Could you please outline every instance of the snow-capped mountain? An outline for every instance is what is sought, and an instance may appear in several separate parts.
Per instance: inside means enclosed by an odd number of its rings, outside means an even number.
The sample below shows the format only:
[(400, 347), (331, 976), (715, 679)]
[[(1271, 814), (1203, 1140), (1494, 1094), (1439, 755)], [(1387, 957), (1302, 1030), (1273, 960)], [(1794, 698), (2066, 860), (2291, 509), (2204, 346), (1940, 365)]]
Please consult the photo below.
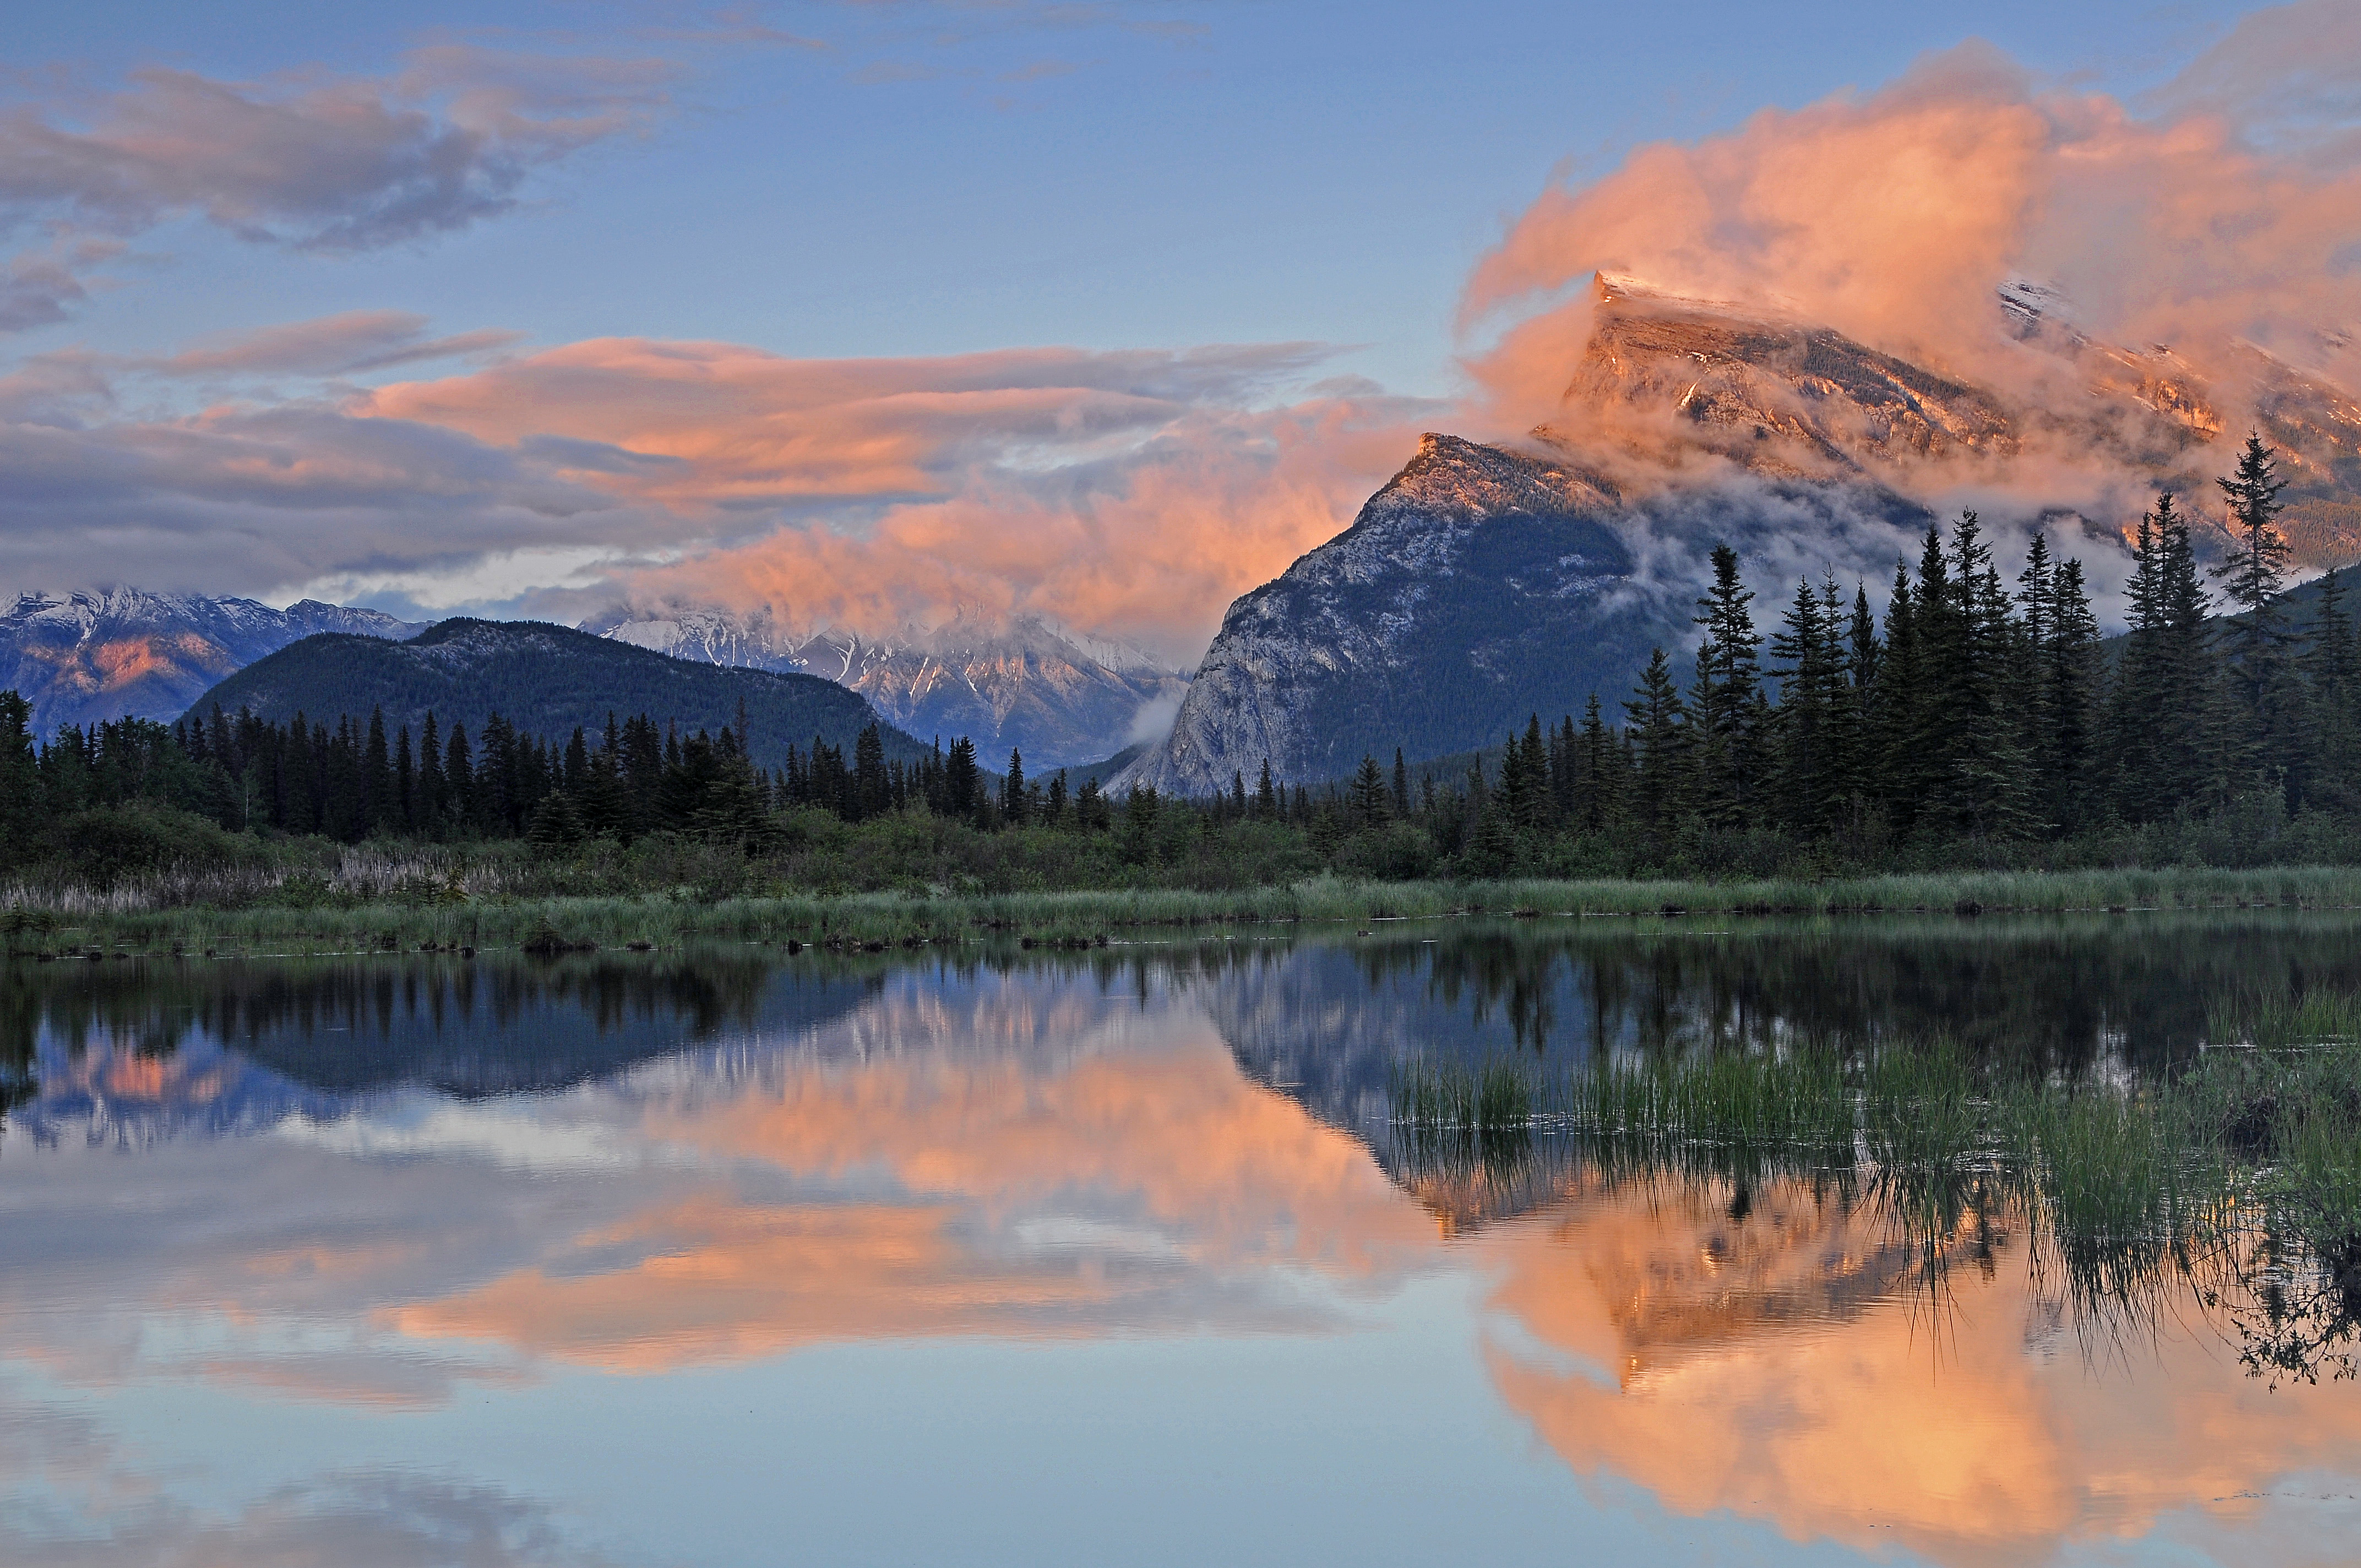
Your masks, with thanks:
[(1115, 641), (1065, 631), (1036, 618), (1000, 620), (963, 614), (939, 627), (876, 639), (833, 630), (797, 634), (763, 612), (740, 615), (706, 605), (639, 611), (619, 609), (580, 623), (583, 630), (677, 657), (720, 664), (818, 674), (859, 692), (896, 726), (922, 738), (969, 736), (988, 765), (1002, 766), (1008, 749), (1021, 750), (1029, 770), (1078, 765), (1104, 759), (1131, 741), (1143, 714), (1177, 702), (1186, 677), (1141, 651)]
[(1138, 783), (1197, 796), (1255, 782), (1266, 757), (1280, 781), (1321, 781), (1348, 774), (1364, 756), (1432, 758), (1498, 744), (1536, 712), (1554, 719), (1598, 691), (1611, 716), (1653, 648), (1687, 642), (1700, 564), (1715, 540), (1766, 546), (1784, 537), (1825, 537), (1850, 554), (1890, 557), (1924, 529), (1928, 514), (1888, 490), (1789, 480), (1677, 488), (1626, 499), (1607, 477), (1539, 446), (1521, 451), (1429, 433), (1410, 463), (1367, 503), (1350, 529), (1232, 605), (1183, 701), (1170, 736), (1110, 781), (1113, 791)]
[(331, 631), (401, 640), (423, 629), (377, 612), (302, 600), (280, 611), (252, 599), (150, 593), (121, 587), (57, 596), (26, 593), (0, 619), (0, 685), (16, 689), (31, 704), (36, 731), (45, 734), (63, 723), (87, 723), (132, 717), (172, 719), (224, 676), (303, 637)]
[[(1110, 782), (1199, 795), (1255, 780), (1265, 759), (1281, 780), (1325, 781), (1349, 773), (1365, 755), (1431, 758), (1498, 744), (1532, 715), (1578, 714), (1595, 691), (1612, 722), (1653, 646), (1666, 648), (1686, 685), (1696, 596), (1714, 542), (1736, 547), (1757, 590), (1756, 623), (1771, 629), (1798, 576), (1836, 570), (1848, 598), (1857, 580), (1885, 581), (1931, 519), (1910, 492), (2008, 474), (2020, 456), (2067, 452), (2125, 475), (2131, 495), (2152, 484), (2208, 500), (2250, 418), (2282, 455), (2288, 532), (2299, 566), (2348, 563), (2361, 555), (2361, 408), (2322, 381), (2241, 345), (2208, 378), (2168, 349), (2125, 350), (2089, 338), (2054, 290), (2014, 280), (1995, 302), (1993, 333), (2053, 357), (2048, 380), (2069, 395), (2012, 397), (1775, 313), (1664, 296), (1626, 279), (1599, 281), (1591, 332), (1555, 417), (1519, 443), (1488, 445), (1434, 433), (1343, 532), (1232, 605), (1166, 738)], [(2112, 556), (2126, 518), (2092, 519), (2035, 500), (2016, 527), (2043, 526), (2067, 554)], [(2228, 538), (2210, 522), (2200, 553), (2222, 553)]]

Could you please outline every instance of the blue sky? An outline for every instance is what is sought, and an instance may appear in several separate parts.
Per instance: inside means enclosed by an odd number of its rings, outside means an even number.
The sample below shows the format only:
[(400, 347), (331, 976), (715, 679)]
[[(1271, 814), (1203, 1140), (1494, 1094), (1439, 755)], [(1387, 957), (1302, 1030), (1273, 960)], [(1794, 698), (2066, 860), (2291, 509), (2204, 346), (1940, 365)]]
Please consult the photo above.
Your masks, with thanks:
[[(1488, 342), (1455, 325), (1470, 275), (1552, 197), (1616, 179), (1637, 149), (1749, 147), (1752, 116), (1856, 98), (1908, 108), (1934, 56), (1993, 123), (2047, 115), (2049, 181), (2118, 113), (2156, 149), (2196, 99), (2155, 96), (2196, 60), (2214, 60), (2238, 158), (2279, 133), (2263, 106), (2301, 85), (2304, 137), (2353, 120), (2361, 54), (2345, 6), (2307, 0), (2248, 24), (2226, 4), (1741, 6), (904, 3), (697, 7), (628, 4), (169, 5), (93, 0), (11, 16), (0, 109), (0, 587), (137, 586), (571, 619), (609, 603), (720, 599), (814, 627), (930, 622), (958, 607), (1038, 615), (1192, 658), (1228, 602), (1336, 531), (1430, 426), (1466, 428)], [(2261, 171), (2325, 179), (2318, 137)], [(2015, 244), (2016, 219), (1980, 209), (1981, 231)], [(1549, 277), (1587, 277), (1578, 245)]]
[(1400, 392), (1450, 390), (1453, 307), (1470, 265), (1552, 178), (1609, 170), (1633, 144), (1725, 130), (1764, 105), (1794, 106), (1891, 79), (1923, 52), (1981, 36), (2035, 69), (2127, 93), (2158, 82), (2224, 31), (2241, 7), (2214, 4), (1819, 5), (994, 5), (862, 4), (749, 7), (738, 12), (606, 5), (153, 5), (94, 2), (38, 6), (11, 22), (8, 59), (22, 97), (109, 90), (139, 67), (166, 66), (238, 82), (306, 71), (381, 76), (418, 47), (458, 39), (516, 53), (663, 60), (675, 73), (642, 127), (527, 178), (518, 210), (454, 233), (358, 257), (287, 256), (185, 221), (146, 235), (102, 299), (11, 346), (152, 353), (199, 336), (361, 307), (413, 310), (445, 331), (505, 327), (543, 344), (614, 334), (728, 340), (806, 356), (934, 355), (1038, 343), (1114, 347), (1308, 339), (1364, 346), (1347, 365)]

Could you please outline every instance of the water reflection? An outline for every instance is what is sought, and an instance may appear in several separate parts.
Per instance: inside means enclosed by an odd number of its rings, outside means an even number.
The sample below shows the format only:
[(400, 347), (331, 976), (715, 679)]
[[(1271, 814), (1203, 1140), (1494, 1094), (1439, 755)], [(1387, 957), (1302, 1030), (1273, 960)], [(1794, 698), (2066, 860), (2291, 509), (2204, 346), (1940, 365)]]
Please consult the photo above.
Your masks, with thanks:
[[(483, 1561), (766, 1561), (787, 1519), (812, 1532), (840, 1514), (876, 1561), (928, 1555), (882, 1494), (843, 1497), (746, 1455), (723, 1544), (690, 1553), (661, 1519), (664, 1490), (688, 1486), (679, 1421), (717, 1420), (749, 1380), (855, 1345), (947, 1374), (943, 1358), (1019, 1343), (1046, 1357), (1154, 1341), (1180, 1381), (1227, 1342), (1360, 1344), (1437, 1282), (1459, 1282), (1467, 1310), (1423, 1319), (1354, 1377), (1401, 1377), (1400, 1356), (1477, 1358), (1466, 1398), (1494, 1403), (1545, 1444), (1545, 1475), (1489, 1495), (1480, 1469), (1437, 1491), (1439, 1407), (1406, 1409), (1382, 1458), (1336, 1434), (1300, 1444), (1294, 1504), (1374, 1562), (1413, 1538), (1412, 1508), (1511, 1520), (1537, 1562), (1609, 1519), (1675, 1556), (1696, 1519), (1736, 1520), (1739, 1559), (1907, 1552), (1960, 1563), (2101, 1555), (2331, 1561), (2361, 1471), (2361, 1405), (2349, 1387), (2279, 1387), (2245, 1375), (2233, 1325), (2190, 1295), (2130, 1335), (2094, 1339), (2023, 1217), (1998, 1196), (1945, 1209), (1938, 1257), (1873, 1194), (1831, 1173), (1620, 1162), (1560, 1139), (1453, 1155), (1408, 1147), (1384, 1120), (1387, 1073), (1412, 1053), (1671, 1051), (1850, 1030), (1921, 1033), (1930, 1019), (2076, 1072), (2136, 1071), (2195, 1044), (2210, 992), (2266, 972), (2355, 984), (2352, 926), (2275, 916), (2184, 928), (1981, 923), (1724, 937), (1515, 927), (1349, 944), (1235, 943), (903, 965), (733, 952), (508, 964), (409, 958), (292, 964), (18, 966), (5, 977), (5, 1036), (27, 1091), (0, 1132), (1, 1552), (131, 1561), (270, 1541), (284, 1562), (477, 1555)], [(577, 1377), (651, 1486), (609, 1497), (467, 1433)], [(237, 1442), (176, 1446), (140, 1414), (159, 1389), (269, 1450), (251, 1409), (298, 1409), (322, 1455), (247, 1468)], [(1213, 1506), (1171, 1553), (1257, 1558), (1257, 1520)], [(1032, 1512), (1085, 1511), (1114, 1472), (1027, 1470)], [(1322, 1402), (1276, 1383), (1236, 1407), (1246, 1424), (1318, 1422)], [(1339, 1489), (1319, 1465), (1349, 1450), (1400, 1474)], [(400, 1460), (406, 1422), (446, 1435), (432, 1476)], [(1145, 1401), (1165, 1397), (1149, 1364), (1098, 1363)], [(1046, 1560), (1016, 1534), (1005, 1560)]]

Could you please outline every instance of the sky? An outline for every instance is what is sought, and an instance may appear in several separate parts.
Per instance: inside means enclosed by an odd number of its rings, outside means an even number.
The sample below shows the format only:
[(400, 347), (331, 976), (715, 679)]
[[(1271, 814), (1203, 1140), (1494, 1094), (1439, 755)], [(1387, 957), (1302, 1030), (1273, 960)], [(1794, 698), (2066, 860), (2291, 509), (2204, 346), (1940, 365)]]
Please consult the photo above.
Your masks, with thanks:
[[(1741, 5), (852, 3), (712, 8), (650, 4), (153, 5), (95, 0), (12, 16), (0, 67), (0, 586), (58, 590), (104, 584), (571, 619), (612, 603), (722, 602), (805, 625), (927, 623), (960, 607), (1041, 615), (1192, 662), (1228, 601), (1337, 531), (1428, 429), (1496, 424), (1524, 378), (1556, 375), (1552, 315), (1615, 242), (1707, 280), (1771, 275), (1892, 339), (1939, 334), (1948, 295), (1916, 276), (1964, 247), (1982, 267), (2044, 255), (2127, 327), (2251, 286), (2290, 255), (2305, 269), (2274, 320), (2345, 307), (2361, 78), (2361, 23), (2349, 5)], [(1945, 154), (1901, 172), (1929, 254), (1896, 254), (1880, 289), (1750, 240), (1771, 183), (1811, 192), (1780, 221), (1811, 232), (1900, 126)], [(2180, 271), (2112, 288), (2118, 239), (2143, 225)], [(2191, 140), (2225, 190), (2191, 199), (2163, 170)], [(2070, 235), (2058, 211), (2092, 211), (2094, 192), (2148, 208)], [(1754, 170), (1730, 208), (1690, 200), (1737, 161)], [(2106, 177), (2070, 203), (2055, 196), (2094, 166)], [(2269, 223), (2236, 205), (2284, 187)], [(1650, 172), (1713, 169), (1675, 191)]]

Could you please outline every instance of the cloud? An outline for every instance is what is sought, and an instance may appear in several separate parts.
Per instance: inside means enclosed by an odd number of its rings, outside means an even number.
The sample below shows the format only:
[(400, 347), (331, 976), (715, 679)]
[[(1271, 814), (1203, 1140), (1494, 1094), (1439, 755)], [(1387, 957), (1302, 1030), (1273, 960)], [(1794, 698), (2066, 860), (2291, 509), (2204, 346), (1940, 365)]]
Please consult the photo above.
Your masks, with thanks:
[[(390, 311), (351, 313), (196, 345), (160, 360), (120, 361), (71, 353), (38, 357), (0, 380), (0, 456), (13, 478), (0, 503), (0, 580), (56, 586), (109, 580), (133, 559), (150, 586), (209, 591), (402, 591), (421, 603), (462, 604), (497, 562), (563, 561), (577, 591), (535, 605), (539, 613), (584, 613), (622, 599), (691, 593), (804, 624), (885, 631), (972, 605), (1051, 616), (1065, 625), (1147, 638), (1175, 658), (1192, 657), (1229, 601), (1334, 532), (1407, 448), (1419, 406), (1368, 394), (1303, 397), (1290, 389), (1329, 356), (1322, 345), (1293, 344), (1147, 351), (1024, 349), (926, 359), (804, 361), (726, 344), (601, 339), (509, 358), (464, 374), (329, 397), (257, 396), (181, 415), (126, 411), (128, 376), (224, 382), (239, 377), (347, 375), (409, 360), (495, 351), (511, 340), (497, 331), (436, 336), (422, 318)], [(502, 597), (532, 587), (504, 571)]]
[(562, 452), (591, 455), (563, 476), (674, 520), (671, 540), (697, 554), (620, 575), (607, 594), (651, 602), (686, 599), (768, 611), (790, 625), (881, 631), (943, 618), (960, 606), (1049, 617), (1081, 629), (1115, 630), (1186, 658), (1203, 643), (1228, 601), (1333, 534), (1407, 448), (1417, 406), (1369, 395), (1270, 404), (1271, 394), (1320, 366), (1329, 350), (1301, 344), (1147, 352), (1028, 349), (920, 360), (799, 361), (729, 345), (609, 340), (570, 345), (465, 377), (382, 388), (356, 409), (463, 432), (488, 444), (566, 463)]
[[(2361, 231), (2361, 177), (2351, 158), (2263, 146), (2245, 136), (2228, 106), (2273, 102), (2277, 112), (2321, 127), (2351, 105), (2350, 16), (2340, 18), (2320, 60), (2301, 64), (2290, 41), (2310, 13), (2301, 6), (2253, 17), (2140, 117), (2114, 97), (2053, 88), (1981, 43), (1931, 56), (1882, 91), (1756, 115), (1739, 130), (1689, 146), (1647, 145), (1596, 183), (1545, 191), (1472, 273), (1460, 314), (1469, 330), (1507, 320), (1508, 330), (1469, 366), (1499, 420), (1548, 418), (1588, 335), (1589, 302), (1562, 302), (1564, 291), (1600, 270), (1636, 275), (1666, 291), (1825, 323), (1874, 346), (2024, 394), (2065, 399), (2049, 365), (2007, 334), (1993, 291), (2012, 275), (2036, 278), (2062, 291), (2084, 333), (2136, 348), (2166, 343), (2203, 366), (2224, 370), (2230, 345), (2245, 342), (2352, 389), (2352, 368), (2323, 351), (2324, 334), (2361, 319), (2361, 269), (2353, 265), (2353, 236)], [(2266, 87), (2319, 72), (2306, 115)]]
[(521, 341), (522, 334), (499, 330), (481, 330), (438, 338), (426, 336), (427, 318), (410, 313), (390, 310), (361, 310), (211, 339), (151, 365), (158, 373), (177, 377), (211, 377), (283, 374), (313, 377), (349, 375), (407, 364), (492, 351)]
[(54, 211), (104, 232), (134, 233), (186, 212), (247, 239), (328, 253), (372, 249), (458, 229), (512, 207), (526, 172), (640, 125), (659, 106), (673, 68), (657, 61), (514, 57), (456, 45), (420, 50), (390, 79), (343, 78), (256, 84), (225, 82), (183, 71), (149, 67), (132, 73), (130, 85), (69, 118), (51, 106), (24, 105), (0, 118), (0, 205), (17, 218)]

